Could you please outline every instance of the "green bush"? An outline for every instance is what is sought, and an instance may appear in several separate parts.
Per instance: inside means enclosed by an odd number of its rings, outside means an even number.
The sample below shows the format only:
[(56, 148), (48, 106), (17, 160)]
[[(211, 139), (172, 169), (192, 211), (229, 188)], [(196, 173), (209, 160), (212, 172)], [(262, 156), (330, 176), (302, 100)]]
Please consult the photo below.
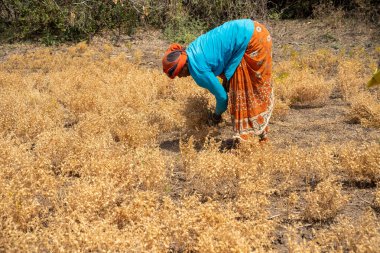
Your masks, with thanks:
[(214, 27), (226, 21), (235, 19), (244, 18), (249, 18), (257, 20), (261, 20), (266, 18), (267, 14), (267, 0), (249, 1), (251, 0), (238, 0), (234, 1), (226, 0), (216, 0), (211, 3), (210, 1), (206, 0), (195, 0), (187, 2), (189, 3), (186, 6), (194, 18), (206, 21), (209, 26)]
[(181, 23), (177, 24), (170, 23), (164, 30), (164, 34), (167, 39), (173, 42), (183, 43), (187, 44), (194, 40), (200, 35), (206, 31), (206, 29), (203, 22), (196, 20), (183, 20)]
[(207, 28), (204, 22), (197, 20), (191, 19), (185, 15), (183, 16), (179, 15), (176, 19), (169, 23), (164, 29), (164, 36), (172, 42), (185, 43), (185, 44), (189, 43), (195, 39), (200, 35), (205, 32)]
[(138, 18), (137, 11), (131, 7), (128, 1), (99, 1), (89, 0), (80, 2), (69, 0), (0, 0), (0, 6), (4, 7), (4, 10), (0, 12), (2, 23), (0, 27), (1, 39), (7, 41), (14, 41), (28, 39), (37, 39), (41, 40), (47, 44), (64, 41), (78, 41), (92, 36), (103, 29), (115, 30), (119, 33), (131, 33), (136, 26)]
[(317, 9), (324, 11), (332, 12), (337, 9), (341, 9), (346, 12), (347, 15), (353, 17), (363, 20), (363, 17), (369, 21), (374, 23), (378, 22), (380, 14), (380, 2), (377, 0), (291, 0), (275, 0), (273, 1), (269, 1), (267, 6), (270, 13), (277, 18), (286, 19), (306, 18), (311, 17), (317, 17), (315, 10)]
[(64, 29), (63, 23), (64, 19), (63, 14), (56, 5), (52, 4), (52, 2), (42, 1), (25, 1), (15, 0), (13, 1), (7, 0), (2, 1), (2, 5), (6, 7), (6, 12), (2, 13), (2, 17), (7, 18), (5, 24), (2, 28), (1, 35), (10, 39), (24, 39), (30, 36), (38, 36), (42, 35), (51, 36), (58, 35), (58, 32)]
[(179, 1), (164, 1), (152, 0), (150, 1), (144, 1), (144, 5), (137, 6), (144, 10), (139, 12), (143, 14), (146, 23), (163, 29), (165, 37), (172, 42), (188, 43), (204, 32), (219, 25), (224, 22), (232, 19), (245, 18), (262, 19), (266, 17), (266, 8), (267, 0), (254, 1), (244, 0), (238, 0), (234, 1), (226, 0), (217, 0), (212, 2), (205, 0)]
[(294, 18), (306, 18), (316, 14), (321, 7), (332, 9), (339, 8), (356, 17), (360, 20), (367, 19), (372, 22), (377, 22), (380, 15), (380, 5), (377, 0), (308, 0), (304, 1), (298, 0), (293, 1), (285, 0), (259, 0), (255, 1), (247, 0), (217, 0), (213, 1), (203, 0), (0, 0), (0, 41), (37, 40), (42, 41), (46, 44), (52, 44), (58, 42), (90, 39), (94, 35), (104, 30), (111, 31), (116, 35), (132, 33), (137, 26), (152, 26), (163, 30), (165, 35), (169, 40), (186, 43), (192, 40), (202, 33), (228, 20), (243, 18), (250, 18), (256, 20)]
[(14, 41), (28, 39), (38, 39), (48, 44), (64, 41), (75, 41), (90, 38), (95, 34), (105, 29), (113, 31), (118, 34), (131, 33), (137, 25), (148, 25), (158, 28), (162, 28), (167, 38), (178, 42), (187, 43), (206, 30), (216, 26), (225, 21), (238, 18), (248, 18), (265, 17), (267, 0), (254, 1), (242, 0), (231, 1), (219, 0), (212, 2), (204, 0), (182, 1), (170, 1), (148, 0), (133, 1), (129, 0), (75, 0), (0, 0), (0, 7), (4, 7), (4, 11), (0, 11), (0, 17), (2, 25), (0, 24), (1, 40)]

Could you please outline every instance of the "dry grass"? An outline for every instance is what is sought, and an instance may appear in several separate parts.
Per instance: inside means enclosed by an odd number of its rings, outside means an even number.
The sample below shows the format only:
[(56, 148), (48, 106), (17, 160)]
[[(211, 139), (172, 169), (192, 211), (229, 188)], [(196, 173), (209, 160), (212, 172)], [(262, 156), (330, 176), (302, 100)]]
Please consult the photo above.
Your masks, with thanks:
[(324, 106), (331, 93), (333, 87), (330, 82), (328, 82), (320, 75), (316, 73), (310, 68), (299, 66), (297, 62), (293, 61), (287, 61), (282, 63), (279, 63), (276, 69), (277, 73), (275, 76), (275, 85), (277, 92), (277, 96), (280, 100), (285, 101), (285, 103), (292, 107), (319, 107)]
[(375, 215), (372, 211), (368, 210), (357, 219), (349, 219), (351, 218), (338, 217), (333, 225), (327, 229), (322, 229), (318, 231), (312, 231), (312, 237), (315, 239), (307, 241), (298, 237), (300, 227), (290, 227), (287, 234), (288, 248), (290, 252), (364, 252), (377, 252), (380, 245), (379, 228), (379, 222)]
[(318, 184), (315, 190), (311, 192), (307, 192), (304, 197), (305, 199), (305, 208), (303, 212), (303, 216), (305, 220), (312, 221), (328, 221), (336, 217), (337, 214), (342, 210), (348, 199), (342, 195), (341, 186), (335, 182), (331, 178), (325, 181)]
[(378, 212), (380, 212), (380, 187), (378, 187), (375, 193), (374, 199), (373, 201), (373, 205), (374, 209)]
[(274, 81), (277, 98), (291, 107), (323, 107), (333, 92), (339, 92), (346, 100), (353, 94), (357, 94), (361, 87), (364, 87), (365, 79), (370, 73), (370, 67), (374, 67), (374, 60), (367, 57), (363, 58), (359, 57), (359, 50), (353, 51), (353, 57), (346, 57), (343, 53), (337, 54), (328, 49), (320, 49), (310, 52), (311, 51), (296, 50), (289, 46), (283, 48), (284, 54), (289, 56), (288, 57), (276, 63), (274, 69)]
[(377, 252), (380, 245), (379, 228), (379, 222), (375, 215), (372, 211), (369, 210), (359, 217), (359, 219), (338, 218), (336, 224), (332, 226), (332, 228), (328, 230), (321, 230), (316, 236), (316, 241), (321, 245), (322, 250), (329, 251), (344, 252), (342, 251), (365, 252)]
[[(158, 71), (139, 68), (133, 63), (128, 63), (124, 54), (115, 54), (110, 44), (97, 48), (81, 43), (75, 46), (56, 49), (43, 48), (20, 55), (12, 55), (0, 64), (0, 219), (0, 251), (12, 252), (35, 251), (81, 251), (180, 252), (264, 252), (287, 248), (295, 252), (336, 251), (371, 251), (379, 245), (378, 219), (371, 213), (363, 214), (358, 227), (347, 217), (340, 218), (348, 197), (341, 189), (341, 181), (367, 180), (379, 183), (379, 144), (325, 145), (310, 148), (290, 147), (282, 148), (250, 142), (244, 143), (236, 150), (220, 152), (218, 143), (208, 137), (215, 135), (215, 129), (206, 126), (207, 110), (216, 106), (213, 97), (188, 79), (170, 80)], [(337, 89), (336, 78), (347, 83), (352, 82), (343, 76), (349, 65), (343, 56), (329, 57), (329, 51), (319, 51), (309, 55), (300, 54), (278, 63), (275, 69), (276, 94), (278, 101), (275, 110), (275, 117), (283, 117), (291, 107), (307, 107), (324, 106), (333, 89)], [(369, 102), (362, 99), (371, 117), (361, 114), (360, 123), (370, 126), (377, 126), (377, 97)], [(169, 136), (180, 139), (180, 153), (165, 151), (159, 147), (160, 137)], [(323, 224), (330, 220), (331, 224), (317, 230), (308, 240), (299, 240), (300, 229), (308, 222), (312, 224)], [(283, 234), (288, 240), (282, 245), (278, 244), (278, 229), (286, 223), (290, 227)], [(363, 112), (351, 95), (347, 95), (353, 110)], [(378, 192), (373, 205), (378, 205)], [(136, 52), (138, 62), (143, 55)], [(273, 204), (283, 202), (278, 209)], [(353, 66), (366, 67), (357, 63)]]
[(367, 127), (373, 127), (380, 128), (380, 106), (379, 99), (374, 95), (368, 92), (361, 92), (354, 96), (350, 99), (351, 109), (348, 115), (347, 115), (349, 122), (355, 123), (359, 123)]
[(376, 60), (371, 58), (365, 50), (360, 48), (355, 48), (347, 53), (343, 51), (337, 54), (327, 49), (320, 49), (312, 52), (297, 51), (287, 46), (284, 50), (289, 57), (275, 64), (274, 70), (274, 80), (277, 102), (274, 109), (274, 119), (282, 119), (288, 113), (289, 107), (299, 108), (316, 107), (324, 107), (330, 96), (340, 98), (350, 103), (351, 107), (350, 113), (347, 116), (348, 122), (361, 124), (365, 126), (379, 128), (380, 111), (379, 104), (379, 95), (378, 90), (366, 91), (365, 86), (376, 66)]
[(341, 170), (346, 176), (348, 180), (359, 181), (380, 182), (380, 147), (379, 143), (372, 143), (364, 145), (358, 146), (355, 144), (351, 143), (342, 148), (339, 155), (340, 164)]

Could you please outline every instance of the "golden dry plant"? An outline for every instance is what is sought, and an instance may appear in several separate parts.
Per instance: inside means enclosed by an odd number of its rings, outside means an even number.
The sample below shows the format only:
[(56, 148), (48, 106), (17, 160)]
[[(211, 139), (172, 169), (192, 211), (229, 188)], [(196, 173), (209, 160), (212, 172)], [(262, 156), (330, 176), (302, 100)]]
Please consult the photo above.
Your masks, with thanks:
[(307, 192), (304, 196), (305, 202), (305, 207), (303, 212), (303, 216), (305, 220), (312, 221), (328, 221), (334, 218), (344, 207), (348, 200), (348, 198), (342, 194), (341, 185), (333, 180), (330, 178), (318, 184), (314, 191)]
[(338, 69), (337, 82), (337, 86), (340, 90), (344, 99), (348, 100), (358, 93), (363, 85), (363, 81), (366, 80), (361, 75), (360, 62), (354, 60), (351, 60), (340, 63)]
[(347, 116), (349, 122), (362, 124), (363, 126), (370, 127), (380, 128), (380, 106), (379, 99), (375, 95), (368, 92), (362, 92), (355, 95), (350, 98), (350, 110)]
[(322, 76), (328, 80), (332, 79), (336, 73), (340, 62), (342, 60), (342, 56), (338, 54), (334, 54), (331, 50), (324, 48), (307, 53), (307, 56), (300, 55), (298, 60), (301, 66), (304, 66), (309, 68), (315, 70), (317, 74)]
[(333, 86), (331, 82), (325, 80), (323, 76), (317, 73), (310, 68), (305, 66), (305, 67), (298, 65), (300, 64), (296, 61), (291, 60), (289, 61), (280, 62), (276, 68), (276, 73), (274, 77), (274, 84), (276, 91), (276, 95), (279, 100), (283, 101), (288, 105), (292, 107), (321, 107), (326, 103), (331, 93)]
[[(241, 213), (232, 207), (226, 209), (225, 204), (214, 201), (203, 204), (196, 196), (184, 196), (179, 204), (170, 199), (173, 189), (169, 183), (175, 165), (173, 160), (162, 153), (157, 144), (158, 135), (177, 131), (184, 136), (203, 130), (208, 134), (208, 126), (204, 123), (206, 108), (215, 102), (190, 80), (170, 80), (156, 70), (142, 70), (127, 62), (124, 55), (113, 55), (108, 46), (98, 49), (81, 43), (75, 46), (55, 51), (44, 48), (22, 55), (13, 55), (0, 65), (1, 92), (1, 143), (4, 147), (1, 151), (0, 183), (1, 187), (1, 249), (12, 251), (58, 251), (63, 248), (69, 251), (112, 251), (161, 252), (171, 250), (186, 251), (215, 249), (219, 251), (227, 248), (244, 249), (270, 247), (270, 233), (274, 227), (264, 219), (248, 222), (235, 220)], [(201, 106), (205, 106), (204, 111), (197, 114)], [(254, 208), (255, 212), (262, 213)]]
[(375, 210), (375, 211), (380, 212), (380, 187), (378, 186), (376, 191), (375, 194), (373, 201), (373, 205), (372, 205)]
[(339, 156), (339, 165), (340, 169), (345, 175), (348, 180), (353, 181), (363, 181), (375, 183), (380, 181), (380, 144), (375, 142), (367, 144), (359, 146), (354, 143), (350, 143), (343, 147), (341, 149), (338, 154)]
[(374, 213), (370, 210), (367, 210), (356, 218), (351, 218), (338, 217), (336, 222), (331, 229), (323, 229), (317, 233), (314, 241), (319, 245), (321, 245), (321, 251), (332, 252), (345, 252), (349, 251), (356, 252), (377, 252), (380, 245), (379, 228), (380, 224)]
[(288, 226), (286, 232), (286, 238), (287, 246), (286, 250), (289, 252), (300, 253), (314, 253), (321, 252), (321, 248), (316, 241), (308, 241), (299, 237), (299, 230), (294, 226)]
[[(379, 183), (379, 143), (326, 144), (305, 146), (268, 144), (264, 145), (251, 141), (240, 144), (236, 150), (221, 150), (220, 139), (229, 138), (230, 129), (222, 135), (219, 131), (230, 128), (228, 111), (223, 119), (227, 122), (218, 129), (207, 125), (208, 112), (215, 107), (214, 97), (187, 78), (170, 80), (160, 70), (143, 68), (144, 56), (135, 51), (135, 60), (109, 45), (96, 46), (80, 43), (76, 45), (51, 48), (35, 48), (24, 53), (10, 54), (0, 61), (0, 252), (270, 252), (291, 250), (295, 252), (348, 251), (367, 252), (373, 250), (379, 242), (378, 217), (368, 214), (361, 214), (359, 227), (354, 226), (346, 202), (348, 194), (340, 188), (344, 182), (358, 180), (373, 181), (368, 191), (374, 192), (374, 183)], [(338, 68), (345, 68), (345, 61), (361, 61), (357, 57), (347, 58), (341, 55), (330, 56), (328, 50), (308, 53), (299, 53), (277, 62), (274, 71), (275, 90), (277, 101), (274, 113), (282, 120), (286, 120), (288, 112), (298, 106), (305, 107), (324, 106), (337, 85)], [(362, 125), (375, 126), (376, 119), (359, 113)], [(376, 116), (376, 99), (374, 91), (370, 92), (374, 98), (367, 110)], [(309, 224), (315, 230), (310, 237), (300, 237)], [(377, 196), (371, 206), (378, 205)], [(331, 219), (333, 223), (322, 222)]]
[[(198, 194), (206, 200), (211, 199), (219, 200), (220, 199), (235, 199), (238, 195), (239, 187), (238, 183), (239, 181), (240, 169), (245, 166), (239, 163), (238, 157), (232, 160), (229, 159), (235, 158), (227, 153), (220, 154), (218, 146), (211, 144), (212, 146), (201, 152), (197, 152), (194, 148), (194, 143), (193, 138), (190, 138), (188, 143), (181, 145), (182, 160), (183, 164), (183, 169), (185, 173), (188, 192)], [(212, 159), (217, 156), (217, 160)]]
[(286, 231), (286, 235), (288, 243), (288, 248), (289, 252), (368, 252), (377, 252), (380, 245), (379, 228), (379, 222), (374, 213), (370, 210), (367, 210), (356, 218), (349, 218), (340, 216), (336, 218), (336, 220), (332, 226), (326, 229), (312, 230), (310, 235), (313, 239), (309, 240), (302, 239), (299, 235), (302, 228), (302, 226), (292, 226)]
[(300, 108), (315, 107), (323, 107), (328, 101), (330, 97), (335, 98), (341, 98), (349, 103), (351, 107), (347, 117), (350, 123), (357, 123), (369, 127), (374, 127), (379, 128), (379, 110), (380, 98), (377, 88), (367, 92), (365, 84), (377, 66), (376, 59), (370, 57), (369, 53), (363, 48), (355, 48), (348, 50), (343, 50), (338, 53), (334, 53), (331, 49), (318, 49), (314, 51), (297, 50), (286, 45), (283, 49), (284, 53), (287, 57), (274, 64), (274, 70), (273, 81), (275, 89), (276, 101), (273, 114), (274, 119), (278, 119), (283, 120), (288, 113), (290, 107)]
[(359, 93), (364, 91), (365, 86), (375, 68), (376, 63), (376, 59), (371, 58), (368, 54), (364, 48), (355, 48), (349, 52), (349, 57), (341, 57), (337, 66), (336, 81), (336, 87), (340, 92), (344, 100), (349, 101)]

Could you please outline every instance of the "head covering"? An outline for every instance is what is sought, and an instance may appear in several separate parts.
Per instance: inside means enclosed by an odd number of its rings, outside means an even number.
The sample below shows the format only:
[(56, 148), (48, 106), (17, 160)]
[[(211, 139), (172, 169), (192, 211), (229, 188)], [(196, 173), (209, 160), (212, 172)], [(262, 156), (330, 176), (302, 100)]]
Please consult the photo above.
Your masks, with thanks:
[(166, 51), (164, 56), (162, 60), (163, 70), (171, 79), (175, 78), (179, 73), (181, 71), (187, 60), (187, 54), (184, 47), (176, 43), (175, 43), (171, 45), (170, 45), (169, 49)]

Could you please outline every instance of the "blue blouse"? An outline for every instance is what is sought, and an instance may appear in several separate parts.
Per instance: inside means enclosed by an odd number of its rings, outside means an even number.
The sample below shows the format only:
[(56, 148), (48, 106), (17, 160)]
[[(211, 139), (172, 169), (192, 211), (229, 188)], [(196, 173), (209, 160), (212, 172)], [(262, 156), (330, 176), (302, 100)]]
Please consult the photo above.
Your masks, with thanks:
[(189, 72), (198, 85), (209, 90), (216, 97), (216, 108), (215, 113), (220, 114), (227, 110), (227, 105), (228, 97), (223, 87), (216, 76), (224, 73), (228, 81), (232, 77), (242, 58), (254, 31), (254, 22), (249, 19), (241, 19), (227, 22), (202, 35), (192, 42), (186, 50), (188, 57)]

